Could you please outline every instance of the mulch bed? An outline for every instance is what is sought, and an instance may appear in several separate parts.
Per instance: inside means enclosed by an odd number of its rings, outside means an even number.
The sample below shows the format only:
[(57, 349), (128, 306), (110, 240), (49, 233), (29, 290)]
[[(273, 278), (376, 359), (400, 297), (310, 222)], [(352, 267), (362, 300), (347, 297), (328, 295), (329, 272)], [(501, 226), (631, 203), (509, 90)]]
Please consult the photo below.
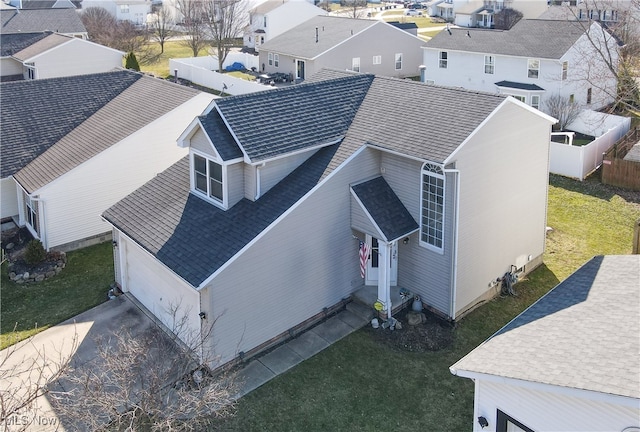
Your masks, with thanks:
[(394, 315), (402, 323), (402, 328), (391, 330), (380, 327), (375, 330), (371, 325), (365, 326), (365, 331), (380, 344), (396, 351), (414, 352), (418, 353), (441, 350), (447, 347), (453, 342), (454, 332), (454, 325), (431, 312), (423, 310), (427, 321), (411, 327), (407, 322), (406, 314), (411, 309), (407, 308)]

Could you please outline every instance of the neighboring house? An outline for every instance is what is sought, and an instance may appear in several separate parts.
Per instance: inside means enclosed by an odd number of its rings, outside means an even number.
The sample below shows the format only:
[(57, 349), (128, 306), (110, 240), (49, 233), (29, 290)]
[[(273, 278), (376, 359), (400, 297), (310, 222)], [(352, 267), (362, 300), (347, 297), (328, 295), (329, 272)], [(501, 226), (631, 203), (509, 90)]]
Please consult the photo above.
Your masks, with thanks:
[(106, 72), (122, 66), (123, 52), (82, 39), (50, 32), (38, 33), (0, 34), (0, 80), (5, 81), (11, 81), (23, 79), (38, 79)]
[(249, 11), (249, 23), (245, 31), (243, 39), (244, 46), (259, 51), (261, 45), (300, 24), (316, 16), (325, 15), (329, 13), (307, 1), (297, 0), (267, 0)]
[(188, 124), (208, 106), (214, 96), (165, 81), (129, 71), (121, 70), (107, 73), (48, 79), (0, 83), (1, 143), (1, 219), (12, 218), (19, 226), (26, 226), (35, 237), (41, 240), (45, 248), (68, 250), (110, 237), (110, 227), (100, 216), (103, 211), (185, 155), (186, 150), (175, 147), (175, 140)]
[(493, 17), (495, 13), (507, 8), (517, 10), (522, 13), (524, 18), (538, 18), (547, 9), (548, 5), (547, 0), (437, 0), (427, 3), (427, 9), (430, 16), (437, 16), (461, 26), (481, 26), (488, 27), (492, 26), (494, 21)]
[(423, 40), (383, 21), (355, 19), (330, 16), (318, 16), (307, 21), (262, 45), (259, 54), (261, 70), (267, 73), (284, 73), (298, 80), (303, 80), (324, 68), (330, 68), (342, 70), (349, 70), (393, 77), (403, 77), (418, 76), (422, 57), (421, 47), (425, 44)]
[[(244, 359), (296, 333), (358, 290), (366, 290), (391, 311), (390, 294), (404, 287), (419, 296), (432, 309), (453, 320), (496, 293), (495, 280), (514, 268), (526, 273), (541, 263), (545, 240), (549, 139), (553, 119), (510, 97), (425, 85), (415, 81), (338, 71), (323, 71), (303, 84), (216, 100), (211, 110), (194, 121), (177, 142), (190, 151), (188, 156), (102, 214), (114, 228), (116, 278), (123, 291), (131, 293), (170, 328), (175, 317), (170, 311), (179, 304), (194, 331), (213, 325), (210, 342), (219, 360), (215, 367), (240, 357)], [(361, 278), (359, 254), (360, 240), (372, 250)]]
[(87, 31), (83, 24), (77, 11), (73, 9), (27, 9), (23, 10), (13, 9), (0, 9), (0, 34), (31, 33), (45, 32), (49, 31), (78, 38), (87, 39), (88, 35)]
[(119, 21), (128, 21), (139, 26), (144, 26), (147, 22), (147, 16), (151, 13), (152, 7), (152, 0), (83, 0), (82, 5), (84, 10), (91, 7), (98, 7), (106, 9), (109, 13)]
[(468, 27), (474, 27), (493, 28), (495, 21), (495, 14), (505, 9), (512, 9), (516, 10), (522, 14), (523, 18), (528, 19), (538, 18), (543, 13), (547, 10), (548, 6), (547, 0), (470, 0), (466, 3), (454, 9), (454, 23), (459, 26)]
[(450, 367), (452, 374), (472, 379), (475, 384), (473, 432), (519, 431), (558, 431), (575, 432), (598, 431), (636, 432), (640, 429), (640, 255), (596, 256), (482, 344)]
[(81, 9), (81, 1), (71, 0), (12, 0), (7, 3), (19, 9)]
[(443, 31), (430, 40), (424, 47), (424, 62), (425, 68), (422, 80), (429, 83), (511, 95), (530, 105), (543, 111), (547, 109), (545, 102), (551, 96), (559, 95), (568, 101), (589, 109), (597, 110), (613, 102), (616, 88), (616, 80), (604, 60), (590, 42), (598, 43), (598, 49), (607, 50), (617, 59), (617, 41), (597, 23), (593, 22), (587, 34), (582, 26), (574, 22), (550, 20), (522, 20), (509, 30), (459, 29), (453, 28)]

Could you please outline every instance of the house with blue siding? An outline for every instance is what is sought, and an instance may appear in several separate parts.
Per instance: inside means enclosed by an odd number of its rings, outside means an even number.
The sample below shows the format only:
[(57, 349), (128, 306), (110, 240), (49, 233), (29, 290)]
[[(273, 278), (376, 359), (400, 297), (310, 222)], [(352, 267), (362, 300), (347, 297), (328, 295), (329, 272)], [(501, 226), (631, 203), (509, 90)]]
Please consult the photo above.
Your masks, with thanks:
[(172, 329), (179, 309), (189, 330), (207, 335), (209, 347), (217, 357), (215, 367), (256, 354), (292, 336), (359, 293), (369, 292), (388, 316), (398, 305), (398, 292), (403, 289), (419, 296), (428, 308), (453, 321), (498, 292), (497, 279), (512, 270), (525, 274), (541, 264), (545, 241), (549, 140), (552, 118), (511, 97), (436, 86), (394, 78), (325, 69), (297, 86), (215, 100), (209, 111), (193, 120), (177, 143), (190, 154), (103, 213), (103, 218), (113, 226), (117, 283)]

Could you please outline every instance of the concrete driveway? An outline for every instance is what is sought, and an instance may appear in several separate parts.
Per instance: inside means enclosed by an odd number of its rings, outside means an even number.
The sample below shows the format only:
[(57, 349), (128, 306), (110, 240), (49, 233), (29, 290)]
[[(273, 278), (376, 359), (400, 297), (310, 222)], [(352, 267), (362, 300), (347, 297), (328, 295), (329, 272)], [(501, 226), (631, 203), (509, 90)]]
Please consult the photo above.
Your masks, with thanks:
[[(13, 370), (8, 378), (6, 373), (0, 375), (2, 390), (14, 389), (24, 392), (37, 383), (41, 385), (58, 370), (62, 359), (71, 358), (71, 365), (76, 367), (97, 358), (97, 349), (96, 340), (106, 338), (125, 328), (134, 336), (139, 336), (156, 328), (154, 321), (142, 312), (131, 300), (124, 296), (119, 296), (40, 333), (30, 340), (22, 342), (13, 347), (0, 351), (0, 361), (2, 371)], [(7, 426), (7, 430), (50, 431), (65, 431), (63, 424), (51, 407), (46, 395), (38, 398), (34, 407), (6, 419), (2, 427)], [(65, 390), (56, 383), (51, 390), (55, 391)]]

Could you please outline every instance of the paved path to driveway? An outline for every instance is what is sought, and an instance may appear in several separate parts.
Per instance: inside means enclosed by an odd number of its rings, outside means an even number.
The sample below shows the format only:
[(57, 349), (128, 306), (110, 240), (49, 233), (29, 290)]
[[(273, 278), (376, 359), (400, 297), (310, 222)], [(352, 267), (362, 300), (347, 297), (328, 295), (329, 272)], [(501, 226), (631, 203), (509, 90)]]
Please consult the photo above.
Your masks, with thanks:
[[(156, 323), (148, 311), (144, 311), (127, 296), (121, 296), (108, 301), (38, 334), (32, 339), (0, 351), (0, 362), (9, 356), (2, 370), (14, 367), (17, 372), (11, 379), (2, 381), (2, 388), (27, 388), (38, 382), (42, 385), (59, 367), (61, 359), (71, 358), (72, 366), (78, 366), (97, 358), (96, 340), (107, 339), (124, 327), (135, 337), (155, 328)], [(238, 393), (234, 397), (239, 398), (323, 350), (332, 344), (367, 324), (370, 318), (368, 308), (350, 302), (346, 308), (313, 328), (299, 335), (266, 354), (248, 362), (237, 374)], [(6, 420), (10, 430), (18, 430), (26, 422), (30, 422), (29, 431), (49, 432), (65, 430), (46, 396), (38, 398), (33, 410), (25, 411)], [(57, 384), (51, 389), (57, 391), (64, 390)], [(45, 371), (42, 376), (35, 371)]]

